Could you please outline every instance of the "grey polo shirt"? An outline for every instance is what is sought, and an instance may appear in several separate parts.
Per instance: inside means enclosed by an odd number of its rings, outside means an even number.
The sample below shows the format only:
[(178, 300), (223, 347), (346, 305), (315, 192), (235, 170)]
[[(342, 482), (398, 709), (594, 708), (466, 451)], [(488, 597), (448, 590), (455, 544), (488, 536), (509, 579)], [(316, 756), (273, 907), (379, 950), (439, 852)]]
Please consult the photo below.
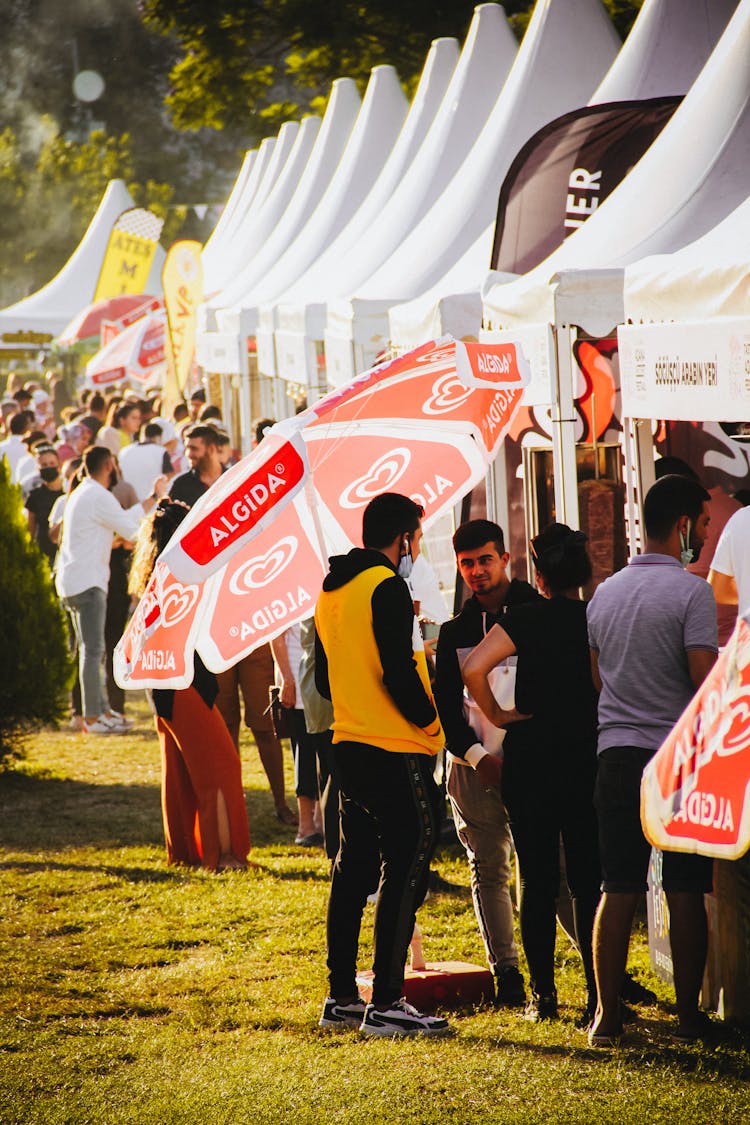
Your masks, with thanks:
[(628, 565), (598, 587), (586, 611), (590, 647), (597, 652), (602, 687), (598, 707), (598, 753), (612, 746), (634, 746), (657, 750), (696, 691), (689, 675), (686, 649), (717, 651), (717, 618), (713, 592), (706, 581), (683, 570), (678, 560), (664, 554), (647, 554), (633, 557)]

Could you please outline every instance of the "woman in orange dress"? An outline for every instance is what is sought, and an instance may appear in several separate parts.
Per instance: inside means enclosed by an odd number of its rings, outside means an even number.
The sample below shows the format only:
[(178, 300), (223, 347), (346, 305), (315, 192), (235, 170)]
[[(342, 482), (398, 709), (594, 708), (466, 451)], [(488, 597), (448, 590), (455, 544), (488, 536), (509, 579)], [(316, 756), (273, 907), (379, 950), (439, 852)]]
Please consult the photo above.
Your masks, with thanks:
[[(169, 864), (201, 865), (212, 871), (245, 868), (250, 842), (239, 756), (223, 719), (215, 704), (218, 689), (215, 675), (207, 669), (196, 652), (194, 678), (190, 686), (182, 690), (154, 689), (152, 693), (156, 725), (162, 752), (162, 809)], [(136, 543), (129, 583), (130, 592), (140, 597), (144, 593), (157, 558), (189, 510), (186, 505), (165, 497), (142, 523)]]

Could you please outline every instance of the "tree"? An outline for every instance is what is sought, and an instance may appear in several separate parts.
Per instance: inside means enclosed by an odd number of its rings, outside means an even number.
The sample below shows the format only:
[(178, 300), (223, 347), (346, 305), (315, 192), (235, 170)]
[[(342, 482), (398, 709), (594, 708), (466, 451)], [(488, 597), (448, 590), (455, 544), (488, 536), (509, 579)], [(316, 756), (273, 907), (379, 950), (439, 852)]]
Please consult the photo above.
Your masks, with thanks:
[(7, 461), (0, 456), (0, 572), (3, 577), (0, 586), (0, 634), (3, 638), (0, 661), (0, 767), (18, 754), (23, 735), (37, 724), (57, 722), (63, 713), (73, 672), (67, 644), (67, 635), (63, 612), (53, 590), (49, 567), (37, 544), (31, 540), (23, 513), (20, 487), (11, 484)]
[[(463, 39), (470, 22), (475, 0), (379, 0), (363, 5), (360, 0), (331, 0), (313, 5), (306, 0), (164, 0), (140, 0), (144, 23), (160, 32), (180, 47), (180, 57), (170, 72), (171, 89), (166, 101), (178, 129), (237, 129), (244, 122), (262, 134), (275, 132), (283, 120), (320, 109), (331, 82), (342, 74), (353, 78), (364, 88), (370, 69), (381, 62), (394, 64), (408, 93), (413, 92), (432, 38), (448, 35)], [(605, 0), (621, 35), (628, 31), (643, 0)], [(504, 9), (520, 38), (527, 25), (535, 0), (505, 0)]]

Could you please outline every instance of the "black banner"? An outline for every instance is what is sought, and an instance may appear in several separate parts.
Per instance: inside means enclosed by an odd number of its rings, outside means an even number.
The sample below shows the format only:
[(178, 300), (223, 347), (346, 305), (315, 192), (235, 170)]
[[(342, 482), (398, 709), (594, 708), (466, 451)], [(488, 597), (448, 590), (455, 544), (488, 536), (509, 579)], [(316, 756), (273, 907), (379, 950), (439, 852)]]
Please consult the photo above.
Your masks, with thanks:
[(504, 181), (500, 192), (491, 263), (491, 269), (522, 274), (539, 264), (588, 218), (623, 179), (655, 140), (681, 101), (681, 96), (645, 100), (616, 102), (582, 108), (559, 117), (536, 133), (518, 153)]

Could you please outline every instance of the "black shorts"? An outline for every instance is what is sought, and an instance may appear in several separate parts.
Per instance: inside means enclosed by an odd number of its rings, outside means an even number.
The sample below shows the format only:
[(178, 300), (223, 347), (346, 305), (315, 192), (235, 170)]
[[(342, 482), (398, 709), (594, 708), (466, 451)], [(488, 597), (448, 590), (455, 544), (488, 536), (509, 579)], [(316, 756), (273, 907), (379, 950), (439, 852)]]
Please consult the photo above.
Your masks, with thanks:
[[(639, 747), (609, 747), (599, 755), (594, 801), (598, 817), (601, 865), (603, 874), (602, 891), (609, 893), (639, 893), (647, 891), (647, 878), (651, 847), (643, 832), (640, 816), (640, 789), (643, 770), (655, 752)], [(663, 888), (665, 892), (711, 893), (712, 888), (713, 860), (693, 854), (664, 851), (663, 856)]]

